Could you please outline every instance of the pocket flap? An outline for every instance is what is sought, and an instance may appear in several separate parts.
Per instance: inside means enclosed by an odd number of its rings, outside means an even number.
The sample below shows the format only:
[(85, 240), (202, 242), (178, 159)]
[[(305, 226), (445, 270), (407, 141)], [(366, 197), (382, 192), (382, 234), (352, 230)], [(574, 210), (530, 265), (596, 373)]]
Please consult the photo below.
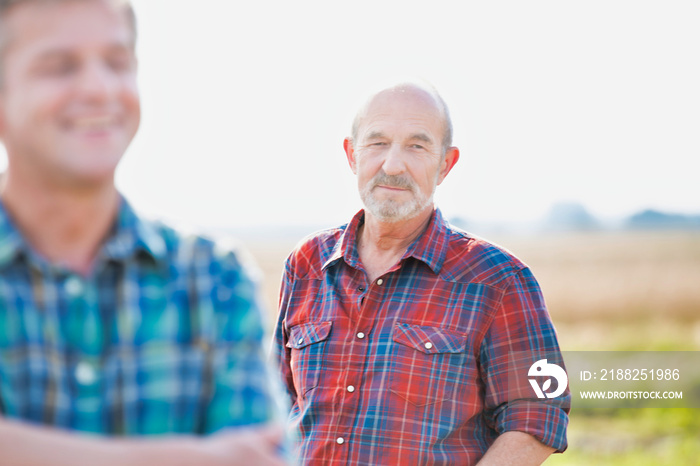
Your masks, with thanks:
[(458, 332), (437, 327), (414, 325), (400, 322), (395, 325), (393, 336), (393, 341), (412, 348), (427, 354), (444, 353), (460, 353), (466, 350), (467, 335)]
[(288, 348), (300, 349), (312, 344), (320, 342), (326, 339), (329, 335), (333, 323), (329, 321), (327, 322), (301, 324), (293, 327), (290, 330), (290, 337), (286, 344)]

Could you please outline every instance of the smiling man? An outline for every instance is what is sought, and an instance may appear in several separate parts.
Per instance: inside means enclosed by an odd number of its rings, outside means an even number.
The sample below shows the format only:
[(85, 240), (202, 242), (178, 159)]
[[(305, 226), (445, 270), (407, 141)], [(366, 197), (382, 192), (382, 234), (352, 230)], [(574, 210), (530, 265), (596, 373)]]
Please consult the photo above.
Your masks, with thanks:
[(458, 149), (452, 146), (452, 127), (446, 104), (432, 87), (408, 83), (396, 85), (373, 95), (356, 116), (351, 137), (344, 140), (344, 148), (365, 207), (346, 225), (313, 235), (294, 250), (287, 261), (280, 299), (280, 311), (275, 340), (276, 354), (292, 404), (291, 419), (301, 438), (299, 457), (308, 465), (397, 465), (540, 464), (551, 452), (565, 450), (568, 397), (540, 402), (509, 386), (510, 364), (520, 354), (559, 354), (558, 342), (535, 278), (524, 264), (504, 250), (450, 226), (433, 204), (433, 194), (460, 158)]
[[(256, 287), (239, 256), (201, 237), (184, 237), (163, 225), (140, 218), (114, 187), (114, 171), (139, 127), (140, 107), (136, 83), (135, 20), (128, 0), (0, 0), (0, 136), (7, 152), (8, 165), (0, 185), (0, 462), (4, 465), (185, 465), (282, 464), (277, 452), (283, 436), (282, 429), (272, 424), (276, 409), (273, 379), (268, 377), (261, 345), (262, 327)], [(157, 435), (157, 440), (131, 440), (126, 437)]]

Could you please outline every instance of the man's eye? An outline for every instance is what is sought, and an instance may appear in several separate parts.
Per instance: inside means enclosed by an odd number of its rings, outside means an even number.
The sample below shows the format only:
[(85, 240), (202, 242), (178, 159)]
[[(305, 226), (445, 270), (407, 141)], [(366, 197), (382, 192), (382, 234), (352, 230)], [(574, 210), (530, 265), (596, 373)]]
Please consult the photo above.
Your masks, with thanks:
[(388, 143), (382, 142), (376, 142), (371, 144), (373, 146), (384, 146)]
[(110, 68), (115, 71), (127, 71), (131, 69), (133, 65), (133, 57), (126, 53), (116, 53), (107, 57), (107, 63)]
[(60, 76), (67, 75), (73, 72), (77, 69), (77, 64), (74, 60), (64, 59), (59, 60), (52, 60), (42, 64), (39, 68), (39, 71), (41, 74), (48, 75)]
[(412, 146), (411, 144), (411, 148), (416, 149), (423, 149), (425, 148), (421, 145), (417, 144), (413, 144)]

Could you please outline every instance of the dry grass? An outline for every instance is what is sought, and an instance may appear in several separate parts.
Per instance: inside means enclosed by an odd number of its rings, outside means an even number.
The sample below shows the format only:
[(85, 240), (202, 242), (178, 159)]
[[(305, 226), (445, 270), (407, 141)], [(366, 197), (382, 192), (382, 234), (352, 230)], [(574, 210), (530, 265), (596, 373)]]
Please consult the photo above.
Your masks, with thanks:
[[(531, 267), (541, 284), (550, 312), (559, 332), (563, 349), (700, 349), (700, 234), (689, 232), (638, 232), (632, 233), (604, 232), (531, 236), (509, 236), (492, 238), (499, 244), (514, 252)], [(279, 286), (284, 260), (297, 242), (292, 240), (285, 242), (250, 242), (246, 244), (255, 257), (264, 274), (264, 294), (273, 315), (277, 305)]]

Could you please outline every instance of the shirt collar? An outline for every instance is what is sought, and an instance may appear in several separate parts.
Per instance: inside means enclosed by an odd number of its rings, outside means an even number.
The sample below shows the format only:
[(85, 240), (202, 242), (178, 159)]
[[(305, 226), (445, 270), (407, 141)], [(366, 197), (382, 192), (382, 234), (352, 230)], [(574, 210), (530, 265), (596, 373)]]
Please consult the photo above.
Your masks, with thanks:
[(346, 225), (343, 232), (334, 247), (329, 257), (324, 263), (322, 268), (324, 270), (337, 260), (343, 257), (347, 264), (355, 268), (360, 268), (360, 262), (356, 239), (358, 229), (364, 222), (364, 210), (360, 210), (353, 218), (350, 223)]
[[(413, 257), (427, 264), (434, 273), (438, 274), (444, 264), (448, 241), (447, 237), (448, 231), (448, 226), (439, 209), (435, 208), (426, 229), (408, 248), (402, 258)], [(364, 210), (360, 210), (345, 228), (329, 257), (324, 263), (323, 270), (342, 257), (349, 266), (360, 269), (360, 262), (356, 239), (359, 227), (364, 223)]]
[[(164, 260), (167, 252), (165, 242), (154, 225), (139, 218), (126, 200), (121, 196), (119, 211), (112, 232), (102, 248), (102, 255), (107, 258), (117, 260), (122, 260), (133, 255), (138, 251), (143, 251), (156, 261)], [(22, 252), (29, 254), (32, 248), (26, 241), (9, 216), (2, 202), (0, 200), (0, 268), (11, 262)]]
[(425, 231), (409, 246), (402, 259), (409, 257), (413, 257), (423, 262), (427, 265), (438, 275), (444, 263), (448, 245), (448, 226), (439, 209), (435, 208), (427, 227)]
[(105, 257), (116, 260), (122, 260), (131, 256), (140, 251), (144, 252), (154, 260), (159, 261), (165, 258), (167, 250), (164, 240), (154, 224), (139, 217), (127, 201), (121, 197), (119, 212), (112, 232), (103, 247), (103, 253)]

